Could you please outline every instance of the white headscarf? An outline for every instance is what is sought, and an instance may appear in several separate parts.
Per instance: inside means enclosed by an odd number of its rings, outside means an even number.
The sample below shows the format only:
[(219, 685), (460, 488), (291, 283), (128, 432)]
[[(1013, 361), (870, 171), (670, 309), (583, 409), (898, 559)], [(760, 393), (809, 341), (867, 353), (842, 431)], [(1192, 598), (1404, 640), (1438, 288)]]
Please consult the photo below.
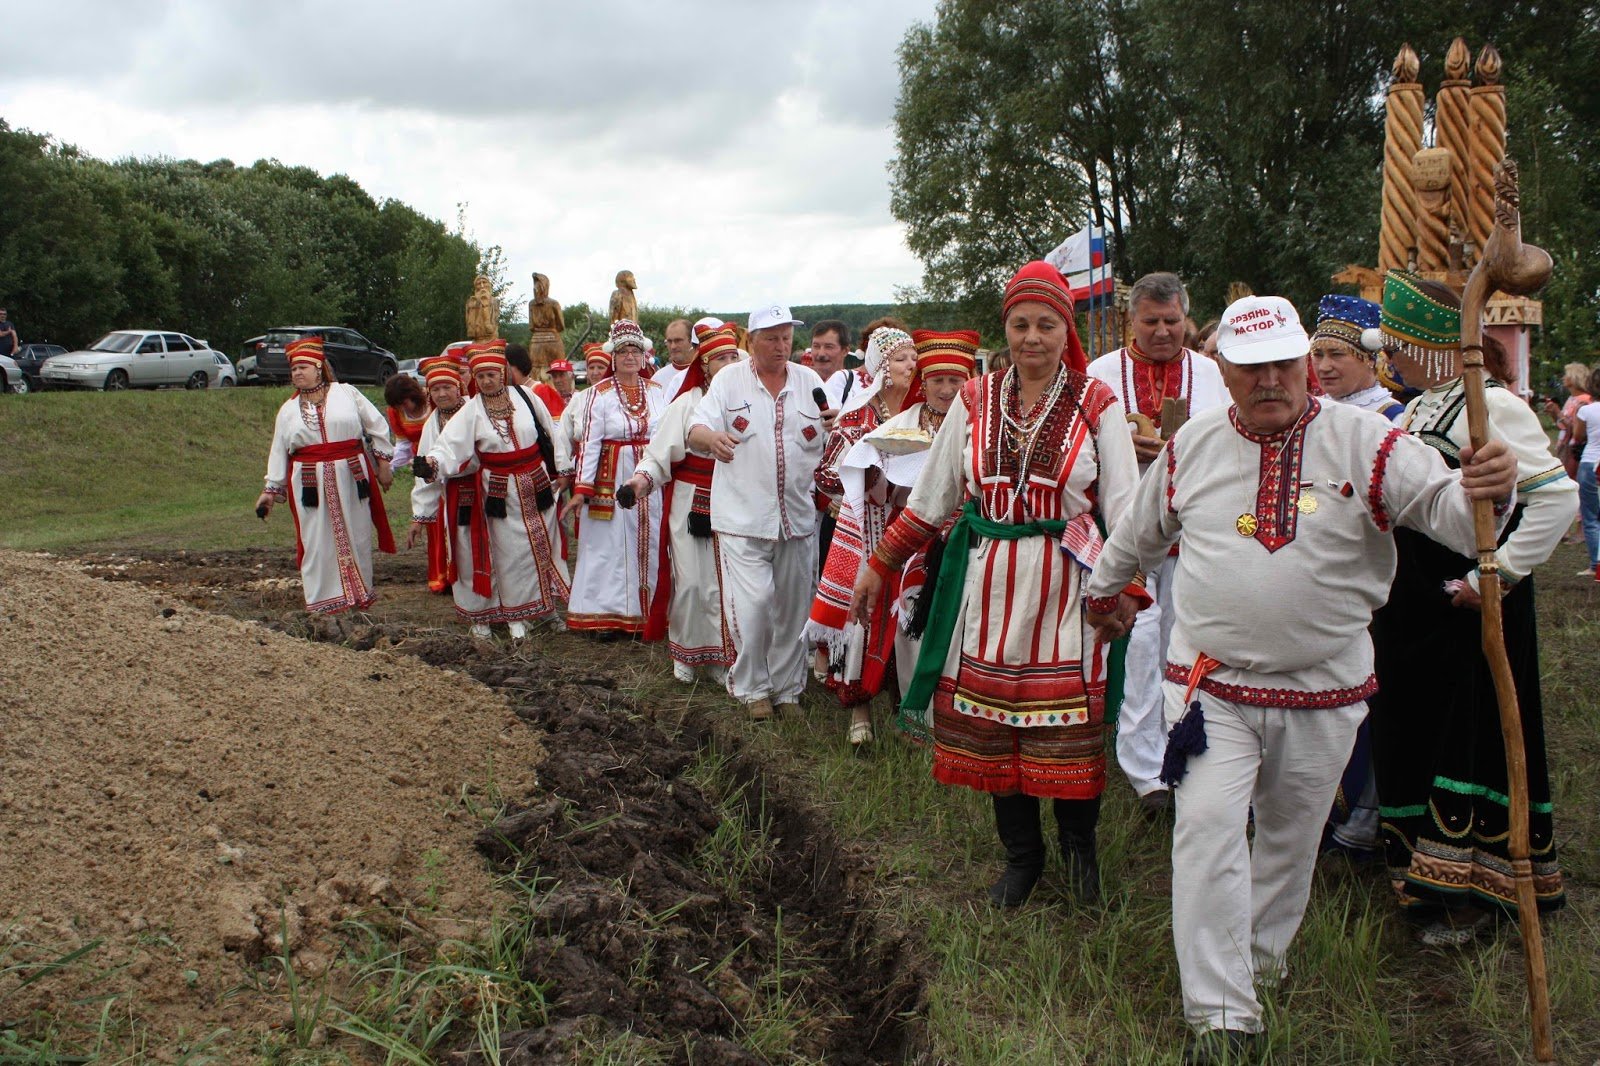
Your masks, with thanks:
[(914, 343), (907, 332), (891, 327), (881, 327), (872, 333), (867, 343), (864, 367), (871, 378), (870, 385), (853, 393), (845, 403), (840, 413), (840, 417), (849, 412), (861, 408), (883, 389), (886, 379), (886, 365), (888, 355), (901, 346), (910, 346), (914, 349)]

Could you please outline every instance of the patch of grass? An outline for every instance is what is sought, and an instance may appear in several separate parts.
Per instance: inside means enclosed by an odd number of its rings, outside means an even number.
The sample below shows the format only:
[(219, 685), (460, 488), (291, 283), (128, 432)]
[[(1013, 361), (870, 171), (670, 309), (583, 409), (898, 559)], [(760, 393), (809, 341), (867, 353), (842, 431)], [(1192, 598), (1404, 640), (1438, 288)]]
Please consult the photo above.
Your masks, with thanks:
[[(1081, 909), (1067, 896), (1055, 847), (1036, 898), (1018, 912), (997, 913), (981, 896), (1003, 862), (987, 798), (932, 782), (927, 752), (896, 733), (881, 701), (876, 718), (879, 740), (865, 753), (853, 751), (844, 738), (849, 718), (826, 693), (807, 695), (801, 719), (760, 726), (742, 720), (712, 684), (686, 688), (668, 680), (666, 658), (654, 652), (617, 669), (628, 690), (668, 718), (691, 705), (722, 719), (780, 774), (798, 776), (841, 834), (869, 851), (876, 869), (868, 903), (878, 921), (919, 932), (932, 961), (925, 1020), (926, 1061), (958, 1063), (1174, 1063), (1186, 1039), (1170, 920), (1170, 828), (1145, 822), (1113, 761), (1099, 832), (1106, 902), (1099, 909)], [(1385, 871), (1324, 857), (1283, 986), (1263, 992), (1269, 1030), (1267, 1062), (1333, 1064), (1531, 1061), (1520, 941), (1510, 929), (1495, 941), (1452, 953), (1423, 950), (1393, 905)], [(1591, 912), (1592, 889), (1600, 876), (1600, 785), (1589, 768), (1600, 762), (1600, 716), (1595, 712), (1591, 681), (1600, 639), (1600, 593), (1571, 577), (1582, 548), (1564, 547), (1540, 574), (1544, 703), (1562, 861), (1572, 903), (1544, 924), (1559, 1059), (1590, 1063), (1600, 1058), (1600, 923)]]
[[(162, 547), (211, 550), (293, 546), (293, 521), (281, 508), (264, 524), (252, 512), (261, 489), (276, 411), (290, 393), (284, 388), (236, 388), (223, 390), (104, 393), (49, 391), (7, 401), (0, 423), (0, 455), (4, 456), (0, 496), (0, 548), (43, 550)], [(385, 500), (393, 527), (403, 532), (409, 519), (410, 474), (401, 472)], [(374, 390), (365, 390), (368, 397), (383, 403)]]

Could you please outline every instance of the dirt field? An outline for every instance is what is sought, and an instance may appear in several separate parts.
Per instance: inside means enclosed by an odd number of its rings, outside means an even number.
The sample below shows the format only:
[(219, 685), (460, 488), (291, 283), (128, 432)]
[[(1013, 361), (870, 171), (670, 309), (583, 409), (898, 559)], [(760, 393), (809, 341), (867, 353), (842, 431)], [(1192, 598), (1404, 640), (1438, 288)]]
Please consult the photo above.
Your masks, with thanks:
[[(217, 1048), (225, 1060), (292, 1027), (283, 971), (347, 991), (341, 919), (380, 913), (404, 926), (407, 947), (480, 934), (490, 913), (519, 905), (492, 877), (511, 872), (535, 885), (519, 968), (546, 1000), (541, 1025), (500, 1034), (506, 1062), (572, 1062), (575, 1047), (623, 1047), (621, 1062), (899, 1061), (914, 1034), (906, 1026), (922, 995), (922, 972), (908, 941), (875, 928), (849, 901), (865, 860), (841, 848), (826, 824), (709, 723), (641, 707), (622, 690), (640, 652), (541, 631), (528, 648), (472, 641), (449, 617), (448, 601), (422, 591), (415, 559), (379, 560), (380, 602), (370, 617), (307, 619), (286, 552), (90, 555), (76, 564), (14, 553), (0, 555), (3, 588), (0, 783), (0, 918), (13, 960), (37, 960), (103, 939), (87, 959), (19, 991), (0, 978), (0, 1016), (60, 1012), (73, 996), (114, 994), (160, 1059), (228, 1028)], [(323, 1032), (329, 1051), (367, 1062), (365, 1045)], [(476, 1037), (463, 1026), (439, 1047), (471, 1049)]]

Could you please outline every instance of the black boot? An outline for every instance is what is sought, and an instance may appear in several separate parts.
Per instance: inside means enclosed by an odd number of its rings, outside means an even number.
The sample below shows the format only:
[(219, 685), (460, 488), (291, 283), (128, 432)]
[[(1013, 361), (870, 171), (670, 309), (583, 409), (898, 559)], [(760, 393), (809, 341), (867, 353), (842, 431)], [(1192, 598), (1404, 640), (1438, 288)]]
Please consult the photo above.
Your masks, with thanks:
[(1100, 804), (1100, 798), (1087, 800), (1053, 800), (1061, 849), (1069, 888), (1075, 898), (1082, 904), (1092, 904), (1098, 902), (1100, 895), (1100, 881), (1096, 845), (1096, 829)]
[(1016, 907), (1027, 901), (1043, 870), (1045, 851), (1040, 822), (1039, 802), (1036, 797), (1019, 794), (1007, 796), (994, 795), (993, 800), (997, 832), (1006, 852), (1006, 866), (999, 880), (989, 888), (989, 897), (992, 903), (1005, 907)]

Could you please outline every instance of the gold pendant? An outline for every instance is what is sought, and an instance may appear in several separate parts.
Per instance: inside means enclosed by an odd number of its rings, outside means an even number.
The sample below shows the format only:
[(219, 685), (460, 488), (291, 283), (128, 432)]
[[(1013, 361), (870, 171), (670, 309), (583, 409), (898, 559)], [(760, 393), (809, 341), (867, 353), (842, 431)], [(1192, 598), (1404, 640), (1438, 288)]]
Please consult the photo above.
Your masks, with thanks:
[(1253, 537), (1257, 531), (1259, 523), (1257, 518), (1254, 514), (1246, 512), (1240, 515), (1236, 521), (1236, 530), (1242, 537)]
[(1313, 514), (1318, 508), (1318, 500), (1310, 491), (1303, 491), (1298, 498), (1297, 503), (1297, 508), (1301, 514)]

